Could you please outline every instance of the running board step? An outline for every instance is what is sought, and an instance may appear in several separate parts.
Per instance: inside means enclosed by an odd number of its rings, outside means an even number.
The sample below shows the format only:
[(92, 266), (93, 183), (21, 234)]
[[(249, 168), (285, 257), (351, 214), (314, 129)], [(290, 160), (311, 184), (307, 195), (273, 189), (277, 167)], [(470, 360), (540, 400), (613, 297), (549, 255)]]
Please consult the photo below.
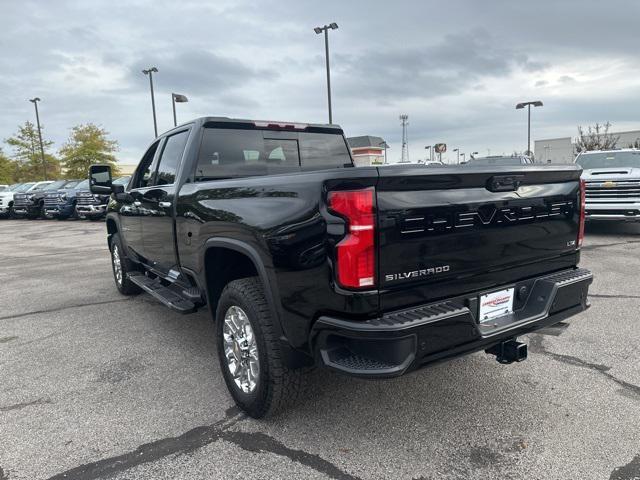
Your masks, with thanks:
[(163, 304), (171, 309), (184, 314), (196, 311), (196, 305), (191, 301), (182, 296), (174, 290), (161, 284), (159, 280), (150, 278), (143, 274), (137, 273), (129, 273), (128, 278), (143, 290), (151, 295)]

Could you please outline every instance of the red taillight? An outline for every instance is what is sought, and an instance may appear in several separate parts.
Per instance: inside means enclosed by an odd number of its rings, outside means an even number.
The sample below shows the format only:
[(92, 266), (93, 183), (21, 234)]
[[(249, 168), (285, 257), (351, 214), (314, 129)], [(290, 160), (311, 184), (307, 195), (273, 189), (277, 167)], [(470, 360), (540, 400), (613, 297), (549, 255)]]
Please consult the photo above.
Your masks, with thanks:
[(579, 209), (580, 207), (579, 220), (578, 247), (581, 247), (583, 242), (585, 229), (586, 203), (586, 184), (585, 180), (580, 180), (580, 191), (579, 195), (580, 199), (580, 202)]
[(336, 213), (344, 217), (347, 223), (348, 233), (336, 246), (337, 280), (342, 287), (349, 288), (367, 288), (375, 285), (375, 215), (374, 211), (375, 199), (375, 187), (370, 187), (358, 190), (340, 191), (331, 191), (328, 196), (329, 208)]

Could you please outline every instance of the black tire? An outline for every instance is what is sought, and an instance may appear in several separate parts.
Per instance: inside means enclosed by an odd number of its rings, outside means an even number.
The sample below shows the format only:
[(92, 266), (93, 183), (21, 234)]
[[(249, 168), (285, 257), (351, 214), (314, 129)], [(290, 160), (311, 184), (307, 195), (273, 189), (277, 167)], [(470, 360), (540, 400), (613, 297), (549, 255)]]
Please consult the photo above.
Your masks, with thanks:
[[(127, 273), (137, 271), (132, 261), (127, 257), (118, 233), (116, 233), (112, 236), (110, 248), (112, 269), (116, 286), (120, 293), (124, 295), (132, 295), (141, 293), (141, 289), (136, 285), (127, 277)], [(117, 264), (120, 264), (120, 276), (118, 273)]]
[[(216, 312), (216, 340), (220, 365), (227, 386), (237, 405), (254, 419), (273, 415), (296, 400), (302, 390), (304, 370), (290, 370), (284, 362), (278, 339), (274, 329), (272, 316), (260, 280), (256, 277), (234, 280), (226, 285), (221, 295)], [(259, 362), (259, 371), (254, 389), (246, 393), (234, 380), (229, 363), (225, 354), (225, 345), (224, 334), (225, 316), (231, 307), (239, 307), (248, 318), (255, 340)]]

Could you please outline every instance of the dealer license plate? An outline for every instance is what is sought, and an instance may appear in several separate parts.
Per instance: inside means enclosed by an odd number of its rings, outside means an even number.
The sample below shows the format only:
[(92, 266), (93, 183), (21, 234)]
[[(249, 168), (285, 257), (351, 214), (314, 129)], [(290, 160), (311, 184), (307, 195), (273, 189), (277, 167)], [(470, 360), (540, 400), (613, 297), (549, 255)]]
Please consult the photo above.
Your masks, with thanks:
[(513, 313), (514, 292), (514, 288), (510, 288), (508, 289), (502, 290), (483, 295), (480, 296), (479, 317), (481, 323), (490, 321), (496, 318)]

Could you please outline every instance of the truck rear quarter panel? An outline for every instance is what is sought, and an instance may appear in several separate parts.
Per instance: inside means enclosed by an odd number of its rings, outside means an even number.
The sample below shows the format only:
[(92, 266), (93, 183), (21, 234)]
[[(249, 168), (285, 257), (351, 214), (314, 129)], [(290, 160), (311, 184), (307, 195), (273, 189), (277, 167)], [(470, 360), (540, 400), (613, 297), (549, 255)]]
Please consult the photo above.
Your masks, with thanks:
[(335, 284), (331, 256), (332, 246), (331, 235), (332, 227), (339, 236), (344, 222), (327, 212), (324, 199), (329, 188), (360, 188), (375, 185), (378, 177), (376, 168), (345, 168), (312, 172), (190, 183), (183, 185), (178, 194), (176, 221), (177, 246), (181, 264), (198, 275), (200, 281), (204, 279), (204, 260), (208, 239), (232, 239), (235, 245), (244, 245), (248, 251), (254, 251), (264, 268), (258, 268), (267, 278), (283, 332), (293, 346), (301, 348), (306, 345), (313, 321), (320, 315), (337, 314), (344, 316), (368, 318), (378, 314), (378, 291), (366, 293), (344, 292)]

